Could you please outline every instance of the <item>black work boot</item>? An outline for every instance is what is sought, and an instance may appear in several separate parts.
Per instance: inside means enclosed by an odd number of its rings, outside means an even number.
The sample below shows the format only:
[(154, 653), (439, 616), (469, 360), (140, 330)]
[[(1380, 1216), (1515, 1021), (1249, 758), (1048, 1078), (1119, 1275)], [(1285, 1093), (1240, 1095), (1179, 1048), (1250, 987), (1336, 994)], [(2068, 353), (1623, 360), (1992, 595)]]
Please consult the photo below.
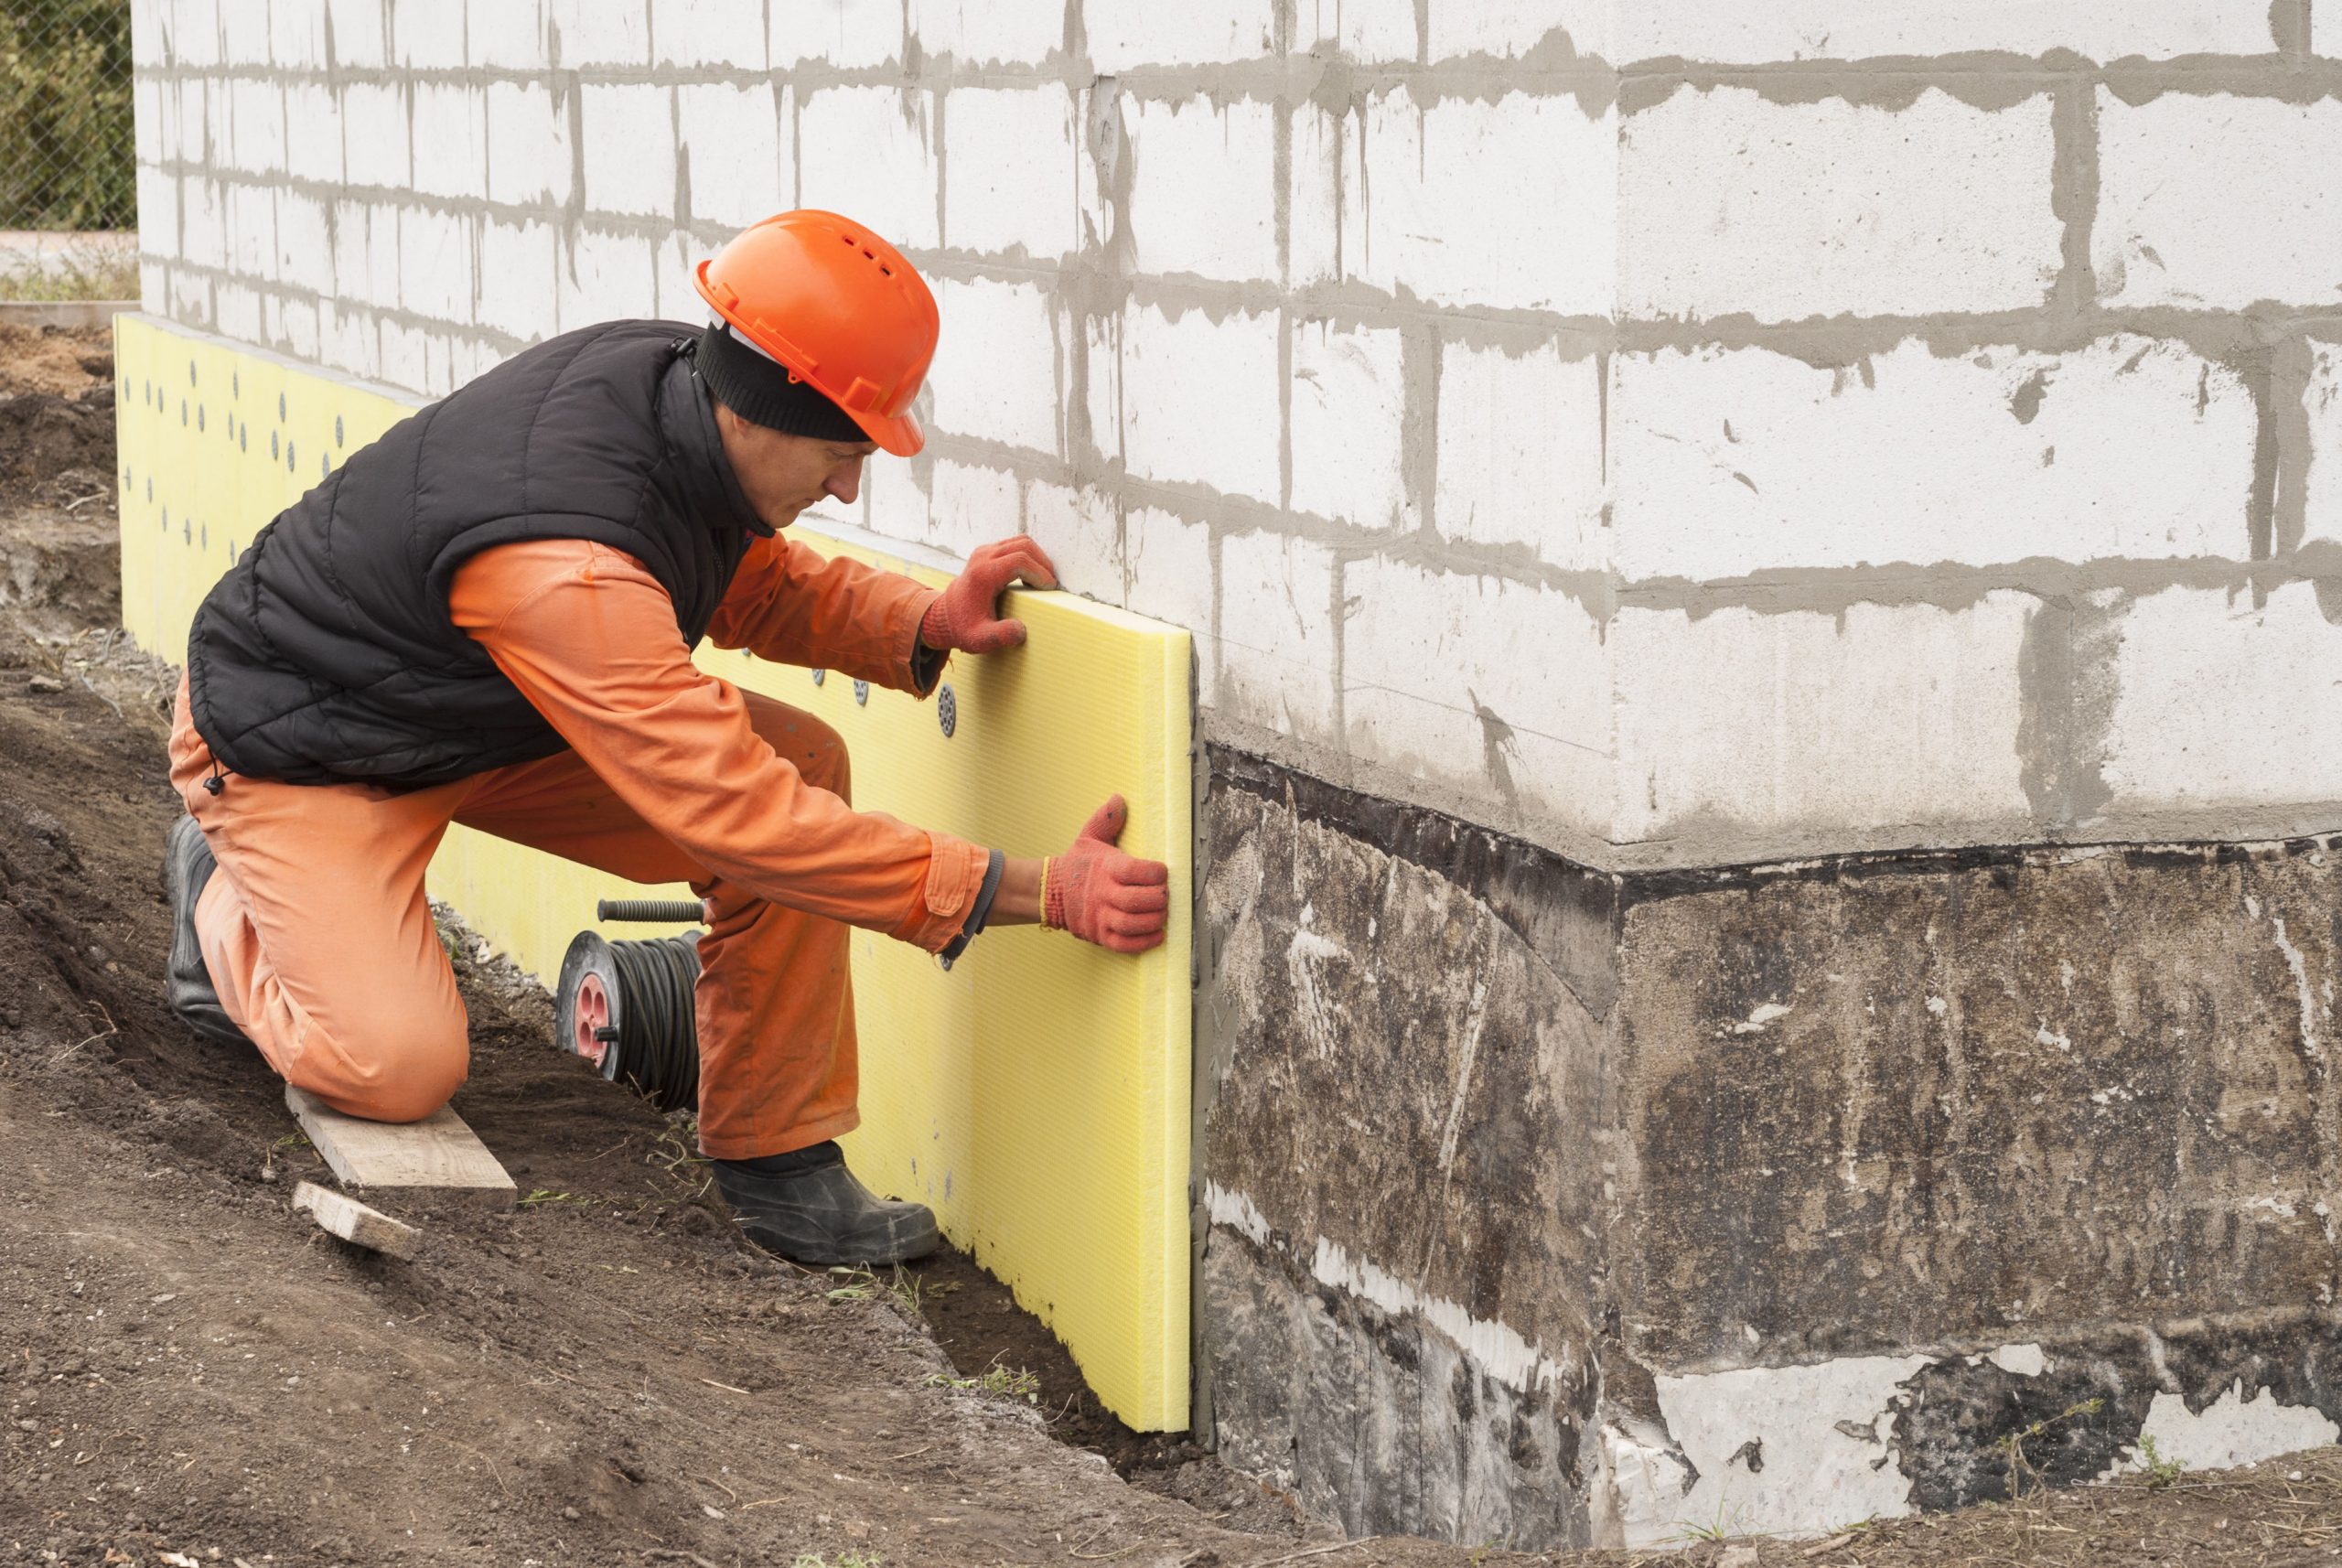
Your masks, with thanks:
[(164, 875), (172, 918), (172, 938), (166, 975), (166, 1000), (170, 1009), (202, 1036), (220, 1044), (252, 1044), (226, 1015), (203, 961), (193, 922), (197, 902), (217, 866), (214, 857), (192, 816), (182, 816), (173, 824), (167, 841)]
[(732, 1209), (743, 1232), (764, 1248), (797, 1262), (814, 1265), (877, 1265), (897, 1263), (926, 1256), (938, 1248), (940, 1237), (933, 1211), (920, 1203), (877, 1198), (847, 1170), (840, 1146), (833, 1141), (779, 1155), (712, 1162), (716, 1188)]

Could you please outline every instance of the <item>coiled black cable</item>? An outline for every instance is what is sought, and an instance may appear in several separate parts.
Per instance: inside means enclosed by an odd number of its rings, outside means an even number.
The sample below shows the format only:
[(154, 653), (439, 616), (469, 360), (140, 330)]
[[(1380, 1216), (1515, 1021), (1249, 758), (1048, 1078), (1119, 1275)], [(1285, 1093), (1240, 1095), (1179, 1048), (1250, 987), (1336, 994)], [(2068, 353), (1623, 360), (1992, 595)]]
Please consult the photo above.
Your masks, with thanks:
[(696, 1107), (699, 1069), (693, 992), (700, 966), (696, 947), (697, 933), (663, 939), (609, 942), (608, 950), (617, 972), (618, 995), (614, 1010), (618, 1030), (615, 1079), (629, 1084), (663, 1112)]

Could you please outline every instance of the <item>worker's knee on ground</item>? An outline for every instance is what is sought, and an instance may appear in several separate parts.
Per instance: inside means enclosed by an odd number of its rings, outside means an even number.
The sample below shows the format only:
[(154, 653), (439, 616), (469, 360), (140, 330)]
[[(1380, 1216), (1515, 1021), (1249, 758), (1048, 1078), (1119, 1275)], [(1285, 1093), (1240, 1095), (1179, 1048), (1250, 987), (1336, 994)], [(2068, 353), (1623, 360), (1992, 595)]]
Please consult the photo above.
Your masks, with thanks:
[(403, 1123), (422, 1120), (445, 1105), (467, 1077), (468, 1067), (467, 1025), (459, 1008), (452, 1020), (408, 1020), (371, 1025), (356, 1037), (337, 1037), (334, 1043), (343, 1066), (339, 1083), (322, 1096), (337, 1110), (371, 1120)]
[(782, 757), (790, 762), (808, 781), (851, 801), (850, 761), (844, 740), (836, 730), (819, 718), (788, 705), (753, 695), (749, 698), (753, 728)]

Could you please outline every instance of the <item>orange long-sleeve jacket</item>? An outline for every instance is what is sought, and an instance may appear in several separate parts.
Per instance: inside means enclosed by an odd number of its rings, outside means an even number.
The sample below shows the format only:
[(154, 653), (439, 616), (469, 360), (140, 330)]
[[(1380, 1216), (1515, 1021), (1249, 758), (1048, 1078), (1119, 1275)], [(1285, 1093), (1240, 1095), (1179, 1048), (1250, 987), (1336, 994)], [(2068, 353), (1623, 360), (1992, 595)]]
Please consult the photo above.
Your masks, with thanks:
[[(837, 795), (810, 784), (752, 730), (740, 690), (693, 664), (668, 594), (637, 559), (591, 541), (552, 539), (507, 543), (478, 553), (457, 572), (449, 596), (450, 615), (621, 800), (707, 868), (778, 903), (882, 932), (935, 952), (965, 925), (988, 866), (986, 849), (877, 812), (856, 811)], [(753, 544), (709, 628), (710, 641), (779, 662), (819, 666), (892, 689), (916, 691), (919, 624), (936, 594), (903, 576), (819, 553), (781, 532)]]

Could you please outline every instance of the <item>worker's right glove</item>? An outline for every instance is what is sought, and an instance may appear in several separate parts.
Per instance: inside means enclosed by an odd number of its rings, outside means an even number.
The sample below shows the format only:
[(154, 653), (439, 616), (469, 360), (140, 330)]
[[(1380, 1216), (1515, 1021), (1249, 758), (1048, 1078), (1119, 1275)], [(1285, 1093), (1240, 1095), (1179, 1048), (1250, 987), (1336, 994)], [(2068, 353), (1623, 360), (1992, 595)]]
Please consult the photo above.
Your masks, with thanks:
[(1133, 857), (1115, 847), (1127, 821), (1127, 805), (1118, 793), (1095, 812), (1067, 852), (1044, 863), (1043, 923), (1120, 953), (1142, 952), (1163, 943), (1168, 908), (1168, 867), (1163, 863)]

